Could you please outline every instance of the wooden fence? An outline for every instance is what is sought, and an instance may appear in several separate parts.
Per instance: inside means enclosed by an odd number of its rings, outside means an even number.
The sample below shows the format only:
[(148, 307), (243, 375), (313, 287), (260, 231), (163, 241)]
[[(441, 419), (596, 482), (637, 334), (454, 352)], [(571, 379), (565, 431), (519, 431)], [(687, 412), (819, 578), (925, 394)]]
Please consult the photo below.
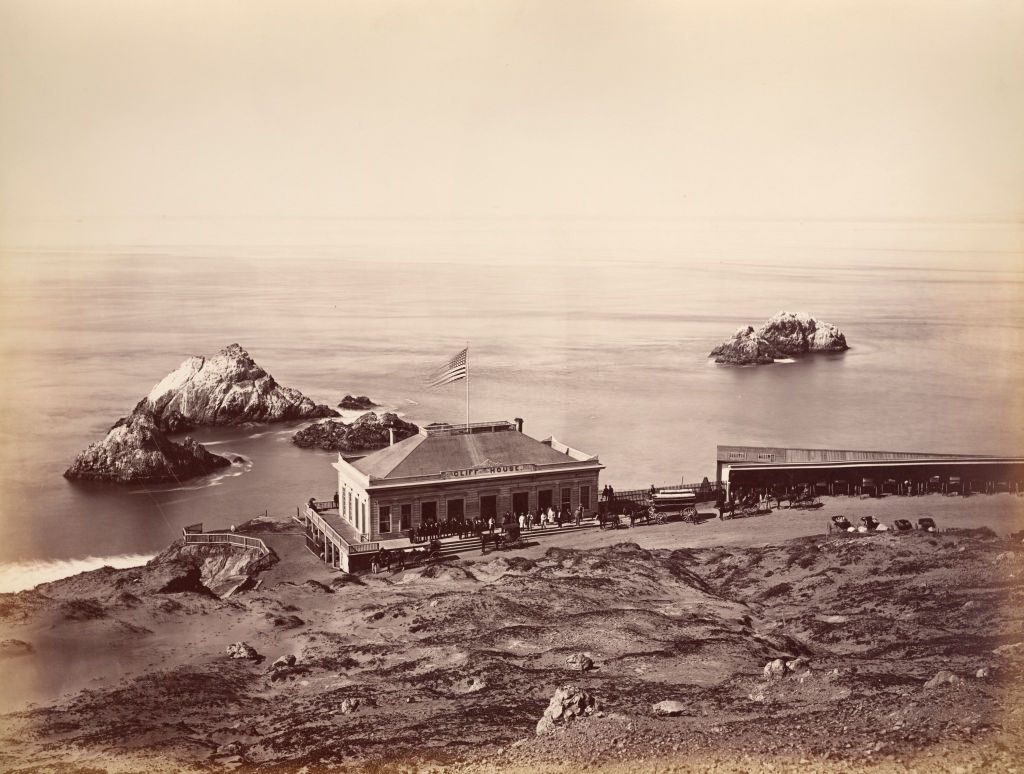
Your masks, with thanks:
[(251, 550), (258, 550), (264, 557), (271, 552), (262, 539), (234, 533), (202, 533), (202, 524), (183, 527), (183, 539), (185, 544), (228, 544)]

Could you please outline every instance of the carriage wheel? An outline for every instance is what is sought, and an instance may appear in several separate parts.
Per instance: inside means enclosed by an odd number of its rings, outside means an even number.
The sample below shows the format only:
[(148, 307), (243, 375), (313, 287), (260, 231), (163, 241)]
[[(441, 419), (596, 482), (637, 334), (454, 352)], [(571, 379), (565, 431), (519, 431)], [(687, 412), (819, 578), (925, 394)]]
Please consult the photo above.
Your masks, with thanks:
[(692, 506), (685, 506), (682, 511), (682, 516), (684, 520), (691, 521), (695, 521), (697, 517), (698, 513), (696, 507)]

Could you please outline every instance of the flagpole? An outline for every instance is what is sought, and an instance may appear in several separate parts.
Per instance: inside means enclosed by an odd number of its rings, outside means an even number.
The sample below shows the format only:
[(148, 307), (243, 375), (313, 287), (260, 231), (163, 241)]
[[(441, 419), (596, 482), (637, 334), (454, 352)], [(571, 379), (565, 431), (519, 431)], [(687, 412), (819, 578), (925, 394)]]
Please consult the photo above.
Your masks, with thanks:
[(470, 422), (470, 397), (470, 381), (469, 376), (468, 353), (469, 344), (467, 341), (466, 350), (466, 363), (465, 361), (466, 369), (466, 425), (468, 430)]

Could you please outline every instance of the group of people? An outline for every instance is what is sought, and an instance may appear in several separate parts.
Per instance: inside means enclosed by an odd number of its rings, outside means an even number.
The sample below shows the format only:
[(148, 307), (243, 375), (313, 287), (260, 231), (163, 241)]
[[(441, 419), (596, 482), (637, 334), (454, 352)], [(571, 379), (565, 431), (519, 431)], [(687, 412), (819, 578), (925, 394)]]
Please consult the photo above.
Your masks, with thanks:
[(584, 510), (582, 504), (573, 512), (568, 504), (563, 504), (562, 508), (556, 511), (553, 507), (536, 511), (530, 510), (524, 513), (517, 514), (513, 520), (510, 514), (505, 514), (506, 523), (512, 521), (518, 524), (520, 530), (531, 530), (535, 528), (543, 529), (552, 525), (560, 527), (564, 524), (573, 523), (578, 526), (583, 522)]
[(460, 539), (488, 533), (492, 534), (497, 530), (507, 530), (510, 525), (517, 525), (521, 531), (571, 524), (580, 525), (584, 517), (584, 509), (582, 505), (573, 511), (568, 504), (564, 504), (558, 511), (551, 507), (537, 511), (531, 510), (514, 516), (507, 511), (499, 523), (494, 517), (469, 519), (450, 519), (440, 522), (433, 520), (426, 522), (419, 527), (410, 529), (409, 536), (411, 542), (420, 542), (458, 535)]

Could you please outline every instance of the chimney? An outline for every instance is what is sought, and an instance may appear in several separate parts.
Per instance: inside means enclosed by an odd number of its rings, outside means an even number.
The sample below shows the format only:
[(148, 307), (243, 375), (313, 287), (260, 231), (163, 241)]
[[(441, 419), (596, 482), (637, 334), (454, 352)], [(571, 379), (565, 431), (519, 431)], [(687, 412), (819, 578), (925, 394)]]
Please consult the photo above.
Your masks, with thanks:
[(394, 444), (394, 430), (393, 426), (388, 428), (389, 432), (389, 446)]
[(517, 427), (517, 431), (521, 433), (523, 432), (523, 427), (524, 421), (522, 418), (516, 417), (514, 421)]

